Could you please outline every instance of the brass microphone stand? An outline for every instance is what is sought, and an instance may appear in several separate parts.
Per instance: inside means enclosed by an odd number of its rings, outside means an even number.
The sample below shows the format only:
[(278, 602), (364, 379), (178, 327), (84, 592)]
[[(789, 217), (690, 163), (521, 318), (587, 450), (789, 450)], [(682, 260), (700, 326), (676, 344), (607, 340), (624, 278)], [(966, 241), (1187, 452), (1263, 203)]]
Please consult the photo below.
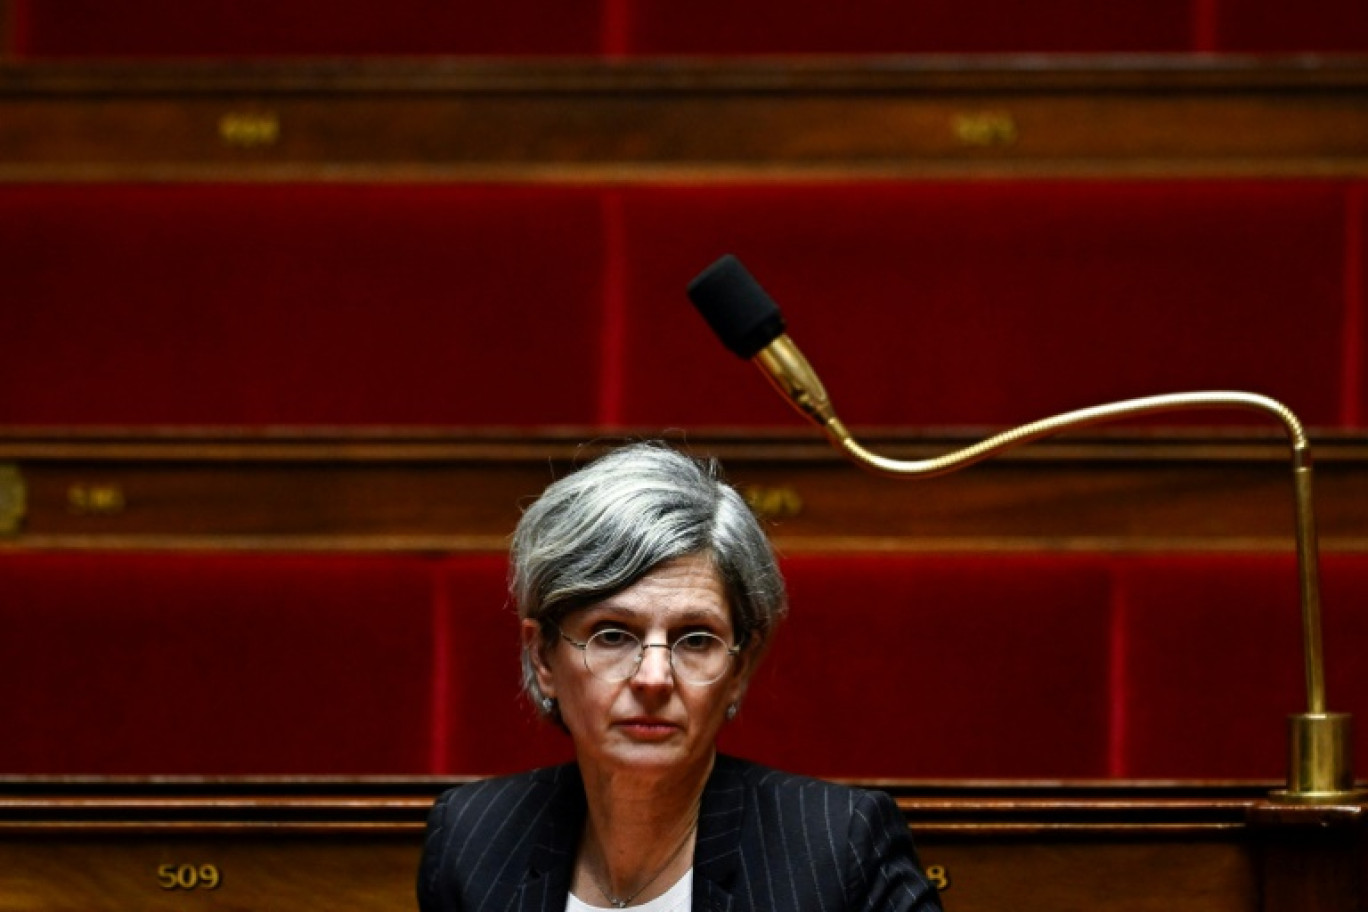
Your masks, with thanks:
[(1127, 418), (1176, 411), (1239, 408), (1273, 415), (1284, 427), (1290, 441), (1294, 484), (1296, 538), (1308, 711), (1289, 716), (1290, 758), (1287, 786), (1272, 793), (1273, 800), (1304, 804), (1330, 804), (1355, 800), (1363, 795), (1354, 789), (1350, 714), (1327, 712), (1322, 647), (1318, 552), (1313, 502), (1311, 453), (1306, 433), (1297, 417), (1285, 405), (1262, 395), (1232, 390), (1167, 394), (1100, 405), (1058, 415), (1017, 427), (956, 451), (926, 460), (893, 460), (864, 449), (836, 415), (823, 386), (801, 352), (786, 334), (781, 334), (752, 357), (773, 384), (806, 417), (822, 428), (834, 446), (855, 462), (875, 472), (896, 477), (929, 478), (954, 472), (1009, 449), (1063, 432)]

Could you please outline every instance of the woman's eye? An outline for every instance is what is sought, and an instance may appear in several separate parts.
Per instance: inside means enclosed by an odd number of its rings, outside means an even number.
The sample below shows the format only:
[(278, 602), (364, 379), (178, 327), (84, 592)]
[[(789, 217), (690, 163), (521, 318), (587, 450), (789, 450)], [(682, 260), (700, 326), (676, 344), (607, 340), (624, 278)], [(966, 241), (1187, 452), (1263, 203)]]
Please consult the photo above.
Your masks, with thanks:
[(596, 642), (605, 647), (619, 647), (632, 644), (635, 639), (629, 632), (612, 628), (607, 628), (597, 632), (594, 636)]
[(712, 648), (718, 641), (711, 635), (704, 633), (691, 633), (684, 635), (676, 642), (676, 646), (689, 651), (703, 651)]

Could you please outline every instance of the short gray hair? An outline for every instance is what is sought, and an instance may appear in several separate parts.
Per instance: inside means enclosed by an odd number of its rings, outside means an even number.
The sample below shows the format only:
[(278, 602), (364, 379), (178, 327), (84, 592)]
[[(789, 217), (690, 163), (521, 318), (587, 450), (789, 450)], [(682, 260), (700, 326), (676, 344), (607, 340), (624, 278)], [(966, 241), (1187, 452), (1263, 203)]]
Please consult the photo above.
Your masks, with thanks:
[[(555, 636), (554, 628), (568, 613), (607, 598), (627, 588), (664, 563), (684, 556), (705, 555), (712, 561), (727, 593), (736, 642), (761, 653), (788, 607), (784, 586), (772, 548), (757, 518), (734, 487), (724, 481), (717, 461), (693, 459), (657, 441), (629, 445), (613, 450), (552, 485), (522, 514), (511, 543), (510, 589), (520, 618), (540, 622), (544, 638)], [(546, 712), (527, 647), (522, 656), (524, 690), (537, 710)]]

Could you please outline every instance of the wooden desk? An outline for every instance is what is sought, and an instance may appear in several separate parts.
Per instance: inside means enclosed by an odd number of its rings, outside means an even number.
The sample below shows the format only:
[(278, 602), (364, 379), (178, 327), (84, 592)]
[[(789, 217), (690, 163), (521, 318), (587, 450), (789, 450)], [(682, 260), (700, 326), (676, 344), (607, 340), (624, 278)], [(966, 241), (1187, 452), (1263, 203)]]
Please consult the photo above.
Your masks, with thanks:
[[(0, 910), (106, 910), (282, 909), (383, 910), (414, 908), (414, 882), (426, 808), (445, 782), (433, 779), (333, 780), (36, 780), (0, 779)], [(1198, 912), (1348, 912), (1368, 908), (1368, 804), (1305, 808), (1271, 805), (1263, 788), (1243, 785), (873, 783), (892, 792), (909, 818), (929, 872), (947, 884), (943, 897), (950, 912), (1066, 912), (1070, 910), (1194, 910)]]

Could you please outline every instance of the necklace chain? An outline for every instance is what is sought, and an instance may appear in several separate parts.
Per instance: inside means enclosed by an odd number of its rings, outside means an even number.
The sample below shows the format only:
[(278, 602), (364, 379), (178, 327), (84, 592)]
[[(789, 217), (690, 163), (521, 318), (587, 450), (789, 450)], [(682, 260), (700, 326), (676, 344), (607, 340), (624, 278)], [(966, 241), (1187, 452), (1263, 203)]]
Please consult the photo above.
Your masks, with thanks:
[[(695, 832), (698, 822), (696, 814), (694, 820), (680, 842), (663, 864), (639, 887), (629, 895), (624, 898), (619, 898), (612, 895), (606, 887), (604, 881), (599, 879), (598, 875), (591, 871), (591, 875), (599, 891), (610, 904), (612, 908), (619, 909), (627, 908), (635, 899), (649, 887), (677, 860)], [(605, 858), (604, 865), (604, 872), (607, 876), (607, 864)]]

